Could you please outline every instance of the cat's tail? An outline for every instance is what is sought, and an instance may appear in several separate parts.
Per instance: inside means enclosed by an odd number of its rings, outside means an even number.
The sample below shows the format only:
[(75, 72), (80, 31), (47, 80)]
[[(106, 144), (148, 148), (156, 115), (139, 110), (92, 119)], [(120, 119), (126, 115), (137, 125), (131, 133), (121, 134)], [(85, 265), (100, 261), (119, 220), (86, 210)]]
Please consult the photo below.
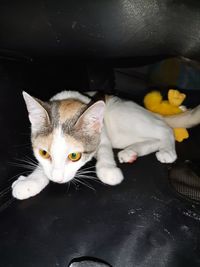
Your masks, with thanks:
[(196, 125), (200, 124), (200, 105), (199, 105), (193, 109), (189, 110), (185, 111), (187, 112), (180, 113), (176, 115), (166, 116), (163, 117), (166, 123), (172, 128), (190, 128)]

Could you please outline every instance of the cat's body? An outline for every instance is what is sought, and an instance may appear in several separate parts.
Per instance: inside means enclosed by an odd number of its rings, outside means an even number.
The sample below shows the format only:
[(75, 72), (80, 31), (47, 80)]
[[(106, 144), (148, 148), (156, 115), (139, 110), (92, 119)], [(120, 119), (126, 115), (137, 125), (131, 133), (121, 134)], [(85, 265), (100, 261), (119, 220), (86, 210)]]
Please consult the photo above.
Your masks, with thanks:
[(106, 96), (106, 105), (103, 101), (99, 101), (87, 107), (90, 102), (90, 98), (77, 92), (69, 91), (65, 91), (56, 95), (47, 104), (41, 101), (33, 98), (24, 92), (24, 96), (29, 113), (29, 117), (32, 125), (32, 141), (34, 154), (39, 162), (38, 168), (32, 174), (27, 177), (21, 176), (12, 184), (13, 192), (13, 196), (19, 199), (24, 199), (38, 194), (49, 182), (49, 180), (60, 183), (64, 183), (73, 179), (79, 169), (96, 155), (97, 160), (96, 169), (98, 178), (104, 183), (112, 185), (118, 184), (124, 179), (121, 171), (116, 165), (114, 158), (112, 149), (117, 148), (122, 150), (118, 153), (118, 158), (121, 163), (126, 162), (132, 163), (137, 157), (156, 152), (156, 156), (159, 161), (165, 163), (170, 163), (176, 160), (175, 142), (172, 129), (169, 125), (176, 127), (183, 127), (192, 126), (200, 123), (200, 107), (177, 116), (173, 116), (164, 118), (148, 111), (142, 107), (131, 101), (126, 101), (114, 96)]

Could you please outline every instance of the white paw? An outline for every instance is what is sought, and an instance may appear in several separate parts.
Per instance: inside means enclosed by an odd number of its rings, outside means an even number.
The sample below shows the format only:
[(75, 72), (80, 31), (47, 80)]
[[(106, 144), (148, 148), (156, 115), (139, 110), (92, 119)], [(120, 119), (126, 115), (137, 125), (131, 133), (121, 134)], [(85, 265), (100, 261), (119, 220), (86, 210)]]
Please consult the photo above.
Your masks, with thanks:
[(116, 185), (121, 183), (124, 178), (122, 173), (120, 169), (116, 167), (99, 167), (101, 168), (97, 168), (97, 175), (100, 180), (104, 183), (110, 185)]
[(41, 191), (41, 188), (39, 184), (35, 180), (28, 178), (24, 176), (20, 176), (12, 185), (12, 193), (13, 197), (14, 197), (21, 200), (26, 199), (33, 196), (37, 194)]
[(160, 161), (162, 163), (170, 163), (174, 162), (177, 158), (176, 152), (171, 150), (161, 150), (157, 152), (156, 151), (156, 156), (159, 162)]
[(137, 158), (137, 153), (130, 149), (126, 149), (121, 151), (118, 153), (118, 158), (120, 163), (133, 163)]

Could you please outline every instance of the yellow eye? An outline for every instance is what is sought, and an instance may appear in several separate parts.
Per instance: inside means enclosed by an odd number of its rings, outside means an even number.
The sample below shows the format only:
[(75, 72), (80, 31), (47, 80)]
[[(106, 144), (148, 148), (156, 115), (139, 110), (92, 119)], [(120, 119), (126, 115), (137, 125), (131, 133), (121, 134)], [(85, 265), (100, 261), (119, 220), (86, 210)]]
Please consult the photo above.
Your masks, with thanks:
[(75, 152), (70, 154), (69, 153), (68, 157), (72, 162), (76, 162), (76, 161), (80, 160), (80, 159), (82, 155), (82, 154), (78, 152)]
[(44, 158), (45, 159), (49, 159), (50, 158), (50, 154), (46, 151), (41, 149), (39, 151), (40, 156)]

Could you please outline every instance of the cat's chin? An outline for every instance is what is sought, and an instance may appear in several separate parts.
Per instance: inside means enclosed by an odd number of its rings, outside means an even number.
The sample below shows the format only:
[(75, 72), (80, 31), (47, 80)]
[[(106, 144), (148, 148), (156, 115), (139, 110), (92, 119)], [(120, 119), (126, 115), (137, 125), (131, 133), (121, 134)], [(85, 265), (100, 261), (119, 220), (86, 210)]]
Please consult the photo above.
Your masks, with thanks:
[(50, 181), (52, 181), (54, 183), (60, 184), (64, 184), (69, 182), (73, 179), (68, 180), (56, 181), (50, 179)]
[(50, 178), (48, 179), (54, 183), (60, 184), (64, 184), (69, 182), (74, 179), (73, 178), (73, 177), (69, 179), (64, 179), (60, 180), (56, 179), (56, 180)]
[(57, 181), (51, 180), (52, 182), (58, 184), (63, 184), (68, 182), (66, 181)]

